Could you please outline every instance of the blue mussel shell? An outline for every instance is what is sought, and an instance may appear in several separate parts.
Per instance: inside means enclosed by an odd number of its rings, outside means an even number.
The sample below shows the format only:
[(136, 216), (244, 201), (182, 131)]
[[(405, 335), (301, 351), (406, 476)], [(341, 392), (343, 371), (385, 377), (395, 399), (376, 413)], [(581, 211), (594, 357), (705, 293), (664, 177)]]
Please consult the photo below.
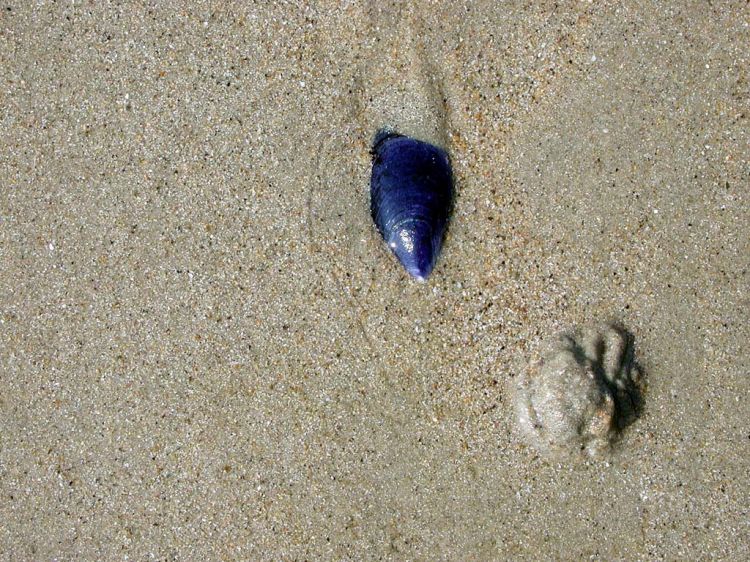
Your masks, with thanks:
[(441, 248), (452, 206), (454, 192), (451, 166), (447, 153), (436, 146), (388, 131), (380, 131), (375, 138), (372, 151), (373, 161), (371, 180), (371, 214), (378, 229), (390, 248), (408, 272), (419, 281), (425, 281), (433, 269)]

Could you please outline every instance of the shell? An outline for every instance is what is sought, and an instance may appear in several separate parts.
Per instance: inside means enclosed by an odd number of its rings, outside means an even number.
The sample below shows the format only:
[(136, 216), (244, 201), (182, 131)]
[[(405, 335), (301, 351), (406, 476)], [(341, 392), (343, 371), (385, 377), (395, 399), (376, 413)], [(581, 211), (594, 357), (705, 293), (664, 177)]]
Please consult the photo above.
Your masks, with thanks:
[(574, 459), (587, 456), (597, 458), (605, 456), (623, 428), (634, 420), (641, 411), (643, 373), (634, 359), (632, 337), (624, 328), (615, 324), (593, 324), (565, 332), (553, 338), (541, 360), (532, 362), (527, 371), (521, 378), (516, 397), (519, 426), (528, 442), (541, 453), (551, 457)]
[(389, 131), (380, 131), (375, 138), (372, 152), (373, 158), (370, 199), (372, 217), (383, 238), (409, 274), (420, 281), (425, 281), (432, 271), (439, 255), (451, 211), (454, 193), (452, 172), (449, 158), (446, 152), (439, 147)]

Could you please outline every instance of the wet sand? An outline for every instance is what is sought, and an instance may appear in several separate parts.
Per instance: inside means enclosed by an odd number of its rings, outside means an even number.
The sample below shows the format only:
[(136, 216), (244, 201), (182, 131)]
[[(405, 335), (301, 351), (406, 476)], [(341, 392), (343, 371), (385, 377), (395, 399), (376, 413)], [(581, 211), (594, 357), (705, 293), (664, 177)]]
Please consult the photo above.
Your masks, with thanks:
[[(750, 12), (745, 2), (508, 5), (485, 1), (250, 6), (215, 2), (169, 6), (7, 2), (0, 12), (0, 557), (5, 560), (575, 560), (750, 559), (748, 512), (750, 506), (748, 233)], [(517, 378), (550, 336), (573, 325), (616, 320), (630, 329), (647, 382), (643, 411), (605, 460), (570, 463), (543, 458), (519, 436), (513, 401)], [(413, 282), (388, 251), (368, 216), (369, 142), (384, 124), (444, 146), (452, 155), (457, 193), (454, 215), (438, 266), (427, 284)]]

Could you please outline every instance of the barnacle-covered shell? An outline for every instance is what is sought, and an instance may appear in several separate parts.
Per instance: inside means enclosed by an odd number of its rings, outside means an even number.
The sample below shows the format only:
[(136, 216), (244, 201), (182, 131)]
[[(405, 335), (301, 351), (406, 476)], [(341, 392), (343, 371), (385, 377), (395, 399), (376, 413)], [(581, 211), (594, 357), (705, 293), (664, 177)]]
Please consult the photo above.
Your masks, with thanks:
[(526, 375), (522, 377), (517, 396), (517, 403), (520, 427), (528, 441), (541, 453), (551, 456), (574, 457), (581, 453), (585, 456), (600, 457), (608, 451), (612, 442), (623, 428), (634, 420), (640, 412), (642, 372), (633, 358), (632, 336), (621, 326), (610, 324), (599, 324), (565, 332), (553, 338), (543, 359), (532, 363)]
[(419, 281), (425, 281), (433, 269), (441, 248), (451, 209), (453, 197), (453, 180), (449, 158), (445, 151), (431, 144), (387, 131), (380, 131), (376, 137), (372, 151), (373, 161), (371, 180), (371, 214), (378, 229), (390, 248), (408, 272)]

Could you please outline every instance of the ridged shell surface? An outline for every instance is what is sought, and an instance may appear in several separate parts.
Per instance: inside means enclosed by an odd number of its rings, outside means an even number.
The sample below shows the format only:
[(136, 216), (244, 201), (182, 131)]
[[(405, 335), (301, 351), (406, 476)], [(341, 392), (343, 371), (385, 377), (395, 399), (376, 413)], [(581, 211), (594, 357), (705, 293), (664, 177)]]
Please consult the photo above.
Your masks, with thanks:
[(452, 173), (449, 158), (445, 151), (431, 144), (394, 133), (382, 131), (376, 136), (372, 152), (373, 158), (371, 181), (371, 214), (378, 229), (390, 248), (408, 272), (419, 281), (425, 281), (432, 271), (440, 252), (450, 213), (454, 194)]

